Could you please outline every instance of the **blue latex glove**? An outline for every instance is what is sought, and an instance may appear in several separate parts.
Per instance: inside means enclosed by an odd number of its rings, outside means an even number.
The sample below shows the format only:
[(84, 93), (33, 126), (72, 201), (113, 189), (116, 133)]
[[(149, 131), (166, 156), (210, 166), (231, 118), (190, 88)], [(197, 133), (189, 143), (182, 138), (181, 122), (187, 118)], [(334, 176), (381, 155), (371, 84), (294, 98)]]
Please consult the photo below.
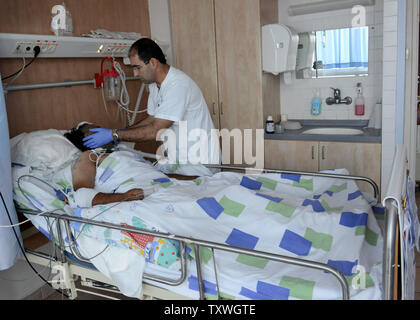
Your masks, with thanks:
[(97, 148), (107, 144), (113, 141), (112, 133), (112, 129), (100, 128), (95, 128), (88, 131), (95, 132), (95, 133), (87, 137), (83, 138), (84, 146), (91, 149)]

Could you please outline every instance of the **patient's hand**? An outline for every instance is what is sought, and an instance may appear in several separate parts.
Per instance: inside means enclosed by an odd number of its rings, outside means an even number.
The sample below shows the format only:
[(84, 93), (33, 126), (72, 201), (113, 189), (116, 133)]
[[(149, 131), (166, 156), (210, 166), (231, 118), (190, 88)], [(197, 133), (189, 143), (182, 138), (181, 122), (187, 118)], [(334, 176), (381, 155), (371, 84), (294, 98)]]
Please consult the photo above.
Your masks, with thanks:
[(123, 194), (125, 200), (122, 201), (126, 201), (143, 200), (144, 198), (144, 194), (143, 189), (139, 188), (137, 188), (129, 190)]
[(124, 193), (116, 193), (112, 194), (104, 193), (97, 193), (93, 199), (92, 202), (92, 206), (98, 205), (101, 204), (105, 204), (121, 202), (126, 201), (143, 200), (144, 196), (143, 189), (139, 188), (135, 188), (137, 189), (132, 189)]

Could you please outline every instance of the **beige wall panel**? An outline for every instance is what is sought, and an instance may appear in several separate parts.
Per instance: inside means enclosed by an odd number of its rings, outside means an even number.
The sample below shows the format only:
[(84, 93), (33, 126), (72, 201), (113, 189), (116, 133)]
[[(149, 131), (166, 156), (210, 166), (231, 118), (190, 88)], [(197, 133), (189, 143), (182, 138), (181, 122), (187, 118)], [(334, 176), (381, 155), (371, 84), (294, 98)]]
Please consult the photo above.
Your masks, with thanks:
[(260, 5), (259, 1), (251, 0), (215, 0), (216, 37), (219, 90), (219, 104), (223, 104), (221, 108), (221, 128), (234, 129), (232, 128), (249, 129), (263, 128), (262, 95), (261, 48)]
[[(263, 72), (262, 77), (263, 103), (263, 119), (265, 120), (270, 114), (276, 122), (280, 119), (280, 76), (277, 76)], [(261, 20), (261, 26), (268, 24), (278, 23), (278, 0), (260, 0)]]
[(197, 84), (201, 90), (208, 106), (215, 128), (219, 127), (218, 97), (217, 80), (217, 68), (214, 17), (214, 4), (213, 0), (170, 0), (171, 22), (172, 29), (173, 49), (175, 57), (175, 66), (190, 76)]

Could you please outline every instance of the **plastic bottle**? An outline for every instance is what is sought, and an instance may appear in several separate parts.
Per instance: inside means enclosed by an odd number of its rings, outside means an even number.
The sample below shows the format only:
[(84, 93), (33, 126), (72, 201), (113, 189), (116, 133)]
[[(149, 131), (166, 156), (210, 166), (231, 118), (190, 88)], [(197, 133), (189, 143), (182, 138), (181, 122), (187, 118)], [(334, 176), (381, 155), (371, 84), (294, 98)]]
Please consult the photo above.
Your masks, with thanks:
[(314, 98), (312, 99), (311, 112), (312, 115), (319, 115), (321, 112), (322, 101), (320, 97), (319, 90), (318, 88), (314, 93)]
[(281, 117), (281, 123), (284, 128), (285, 123), (288, 121), (288, 115), (286, 114), (282, 114)]
[(358, 83), (357, 86), (357, 97), (355, 100), (355, 115), (359, 116), (363, 116), (365, 113), (365, 101), (362, 92), (362, 88), (361, 83)]
[(266, 133), (269, 134), (273, 134), (275, 131), (275, 127), (274, 122), (272, 116), (268, 116), (267, 120), (266, 121)]

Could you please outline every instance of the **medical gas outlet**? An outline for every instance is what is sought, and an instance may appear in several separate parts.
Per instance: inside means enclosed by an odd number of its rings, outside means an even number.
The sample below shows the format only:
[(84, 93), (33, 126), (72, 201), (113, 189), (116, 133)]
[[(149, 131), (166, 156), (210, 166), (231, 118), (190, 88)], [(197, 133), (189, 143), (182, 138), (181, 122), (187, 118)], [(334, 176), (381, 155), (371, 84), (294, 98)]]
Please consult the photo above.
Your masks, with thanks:
[(41, 35), (23, 34), (0, 33), (0, 58), (25, 58), (33, 56), (33, 48), (38, 45), (40, 48), (40, 58), (72, 58), (83, 57), (102, 58), (105, 56), (111, 56), (117, 58), (123, 58), (128, 56), (129, 49), (135, 40), (110, 39), (62, 36)]
[(104, 45), (100, 45), (98, 49), (98, 53), (105, 53), (109, 54), (116, 53), (124, 53), (128, 55), (129, 50), (131, 45), (122, 43), (118, 44)]

